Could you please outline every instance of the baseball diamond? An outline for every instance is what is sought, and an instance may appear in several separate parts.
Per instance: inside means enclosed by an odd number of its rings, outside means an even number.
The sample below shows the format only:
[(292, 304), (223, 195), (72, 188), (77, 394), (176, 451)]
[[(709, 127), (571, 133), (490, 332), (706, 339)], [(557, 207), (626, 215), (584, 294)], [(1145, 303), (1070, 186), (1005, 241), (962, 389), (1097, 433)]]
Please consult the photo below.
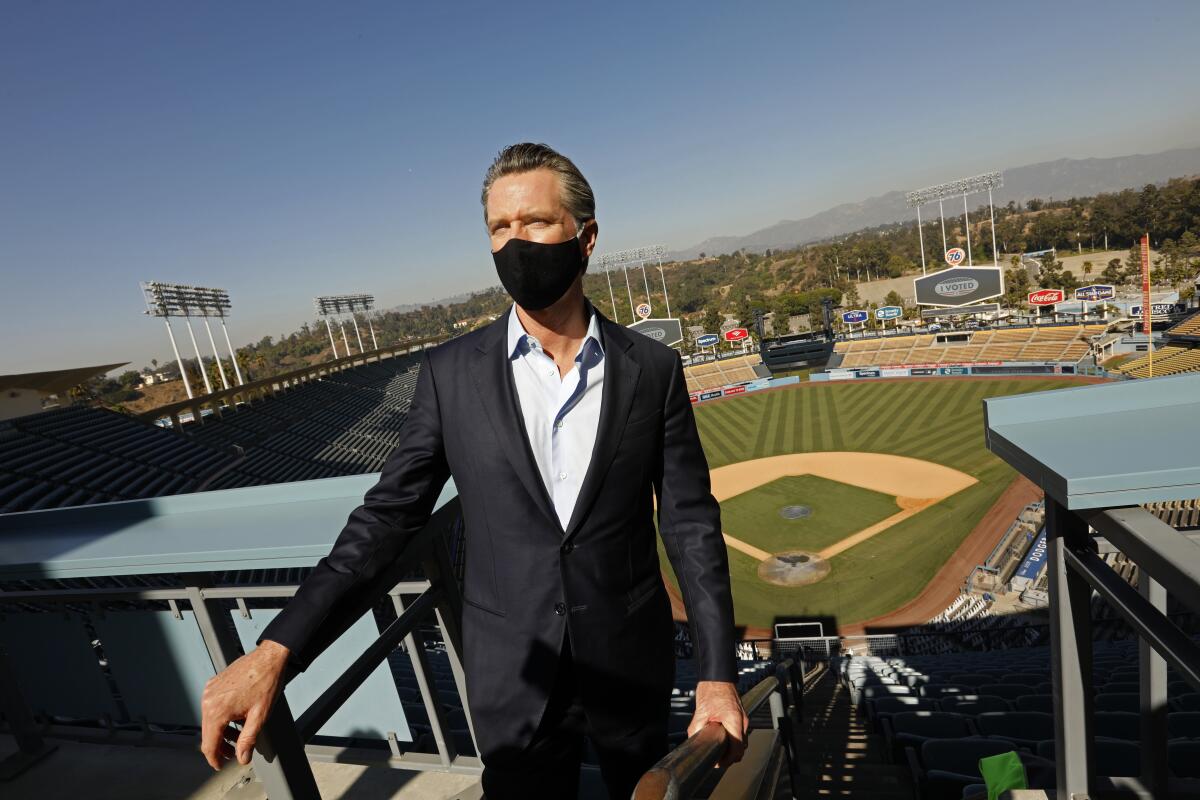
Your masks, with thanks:
[[(849, 626), (899, 609), (919, 595), (1015, 479), (1015, 471), (988, 452), (981, 436), (983, 398), (1079, 385), (1076, 378), (956, 378), (837, 383), (809, 383), (702, 404), (694, 410), (712, 475), (714, 496), (721, 502), (723, 525), (729, 553), (737, 623), (754, 628), (767, 627), (781, 614), (831, 617)], [(800, 504), (811, 507), (812, 516), (803, 520), (783, 519), (781, 508)], [(677, 585), (663, 557), (662, 562), (672, 589)]]

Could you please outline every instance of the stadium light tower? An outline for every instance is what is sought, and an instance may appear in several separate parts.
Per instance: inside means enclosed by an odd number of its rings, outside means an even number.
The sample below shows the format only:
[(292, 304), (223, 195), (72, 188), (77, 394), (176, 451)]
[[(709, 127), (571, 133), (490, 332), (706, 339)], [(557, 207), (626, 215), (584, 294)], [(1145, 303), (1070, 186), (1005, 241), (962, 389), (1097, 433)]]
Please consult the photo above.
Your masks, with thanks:
[(162, 318), (166, 326), (174, 355), (189, 399), (194, 398), (186, 370), (181, 358), (169, 319), (173, 315), (180, 316), (180, 311), (175, 301), (174, 294), (171, 290), (171, 285), (158, 282), (140, 282), (146, 304), (145, 314)]
[[(637, 321), (628, 273), (629, 266), (634, 263), (642, 269), (647, 303), (651, 305), (651, 295), (645, 268), (645, 262), (651, 259), (656, 261), (662, 282), (666, 317), (671, 318), (665, 275), (662, 265), (662, 259), (667, 249), (661, 244), (606, 253), (593, 260), (595, 264), (604, 269), (607, 277), (610, 269), (615, 266), (621, 266), (625, 273), (630, 304), (632, 321)], [(609, 278), (610, 299), (613, 305), (615, 320), (616, 314), (615, 298), (612, 293), (611, 278)]]
[(929, 187), (908, 193), (906, 197), (907, 204), (917, 210), (919, 236), (921, 243), (921, 257), (923, 275), (926, 270), (920, 212), (920, 206), (934, 200), (938, 202), (942, 228), (943, 253), (949, 248), (946, 238), (943, 201), (947, 198), (961, 195), (963, 199), (968, 265), (973, 265), (973, 258), (971, 248), (967, 194), (987, 191), (988, 197), (993, 247), (994, 266), (999, 267), (994, 220), (993, 189), (1003, 186), (1002, 172), (994, 171)]
[(336, 342), (333, 335), (330, 320), (331, 315), (337, 319), (345, 347), (347, 356), (350, 356), (350, 349), (343, 322), (345, 314), (349, 314), (354, 327), (361, 354), (365, 352), (357, 319), (356, 312), (362, 312), (366, 316), (374, 347), (379, 349), (369, 312), (373, 311), (375, 299), (372, 294), (358, 293), (356, 294), (321, 296), (314, 298), (314, 305), (319, 315), (324, 319), (329, 333), (335, 360), (337, 356)]
[(209, 321), (209, 317), (216, 317), (220, 320), (238, 384), (242, 386), (243, 380), (224, 320), (231, 306), (228, 292), (223, 289), (150, 281), (140, 283), (146, 305), (145, 314), (163, 318), (167, 328), (171, 344), (189, 399), (194, 397), (188, 377), (179, 353), (170, 322), (170, 317), (184, 317), (207, 392), (211, 394), (213, 390), (191, 324), (191, 318), (197, 316), (203, 319), (224, 389), (230, 388), (227, 378)]

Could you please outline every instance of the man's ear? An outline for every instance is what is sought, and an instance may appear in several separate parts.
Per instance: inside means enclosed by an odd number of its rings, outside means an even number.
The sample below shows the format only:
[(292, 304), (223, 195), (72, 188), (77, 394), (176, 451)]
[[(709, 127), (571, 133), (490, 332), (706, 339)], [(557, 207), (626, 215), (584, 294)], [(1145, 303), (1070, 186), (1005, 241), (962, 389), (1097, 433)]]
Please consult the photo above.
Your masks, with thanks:
[(580, 238), (583, 248), (583, 252), (585, 259), (589, 258), (594, 251), (598, 238), (598, 223), (593, 219), (585, 223), (583, 232)]

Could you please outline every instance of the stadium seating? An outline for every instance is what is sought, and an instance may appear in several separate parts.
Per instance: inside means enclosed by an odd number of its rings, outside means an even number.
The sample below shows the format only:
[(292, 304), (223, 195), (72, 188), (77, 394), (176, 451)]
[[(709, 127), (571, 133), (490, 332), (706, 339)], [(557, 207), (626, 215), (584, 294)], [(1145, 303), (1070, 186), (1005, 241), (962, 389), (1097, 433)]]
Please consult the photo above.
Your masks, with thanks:
[(234, 464), (238, 456), (228, 448), (211, 446), (113, 411), (82, 406), (72, 406), (0, 422), (0, 513), (4, 513), (153, 497), (196, 491), (202, 487), (206, 478)]
[(925, 364), (1004, 361), (1032, 361), (1077, 362), (1090, 353), (1090, 337), (1104, 333), (1105, 325), (1074, 325), (1070, 326), (1038, 326), (989, 330), (970, 333), (970, 341), (939, 345), (935, 335), (894, 335), (868, 339), (844, 340), (835, 345), (835, 352), (842, 356), (841, 367), (848, 368), (893, 366), (904, 364)]
[(1167, 343), (1155, 351), (1130, 360), (1113, 368), (1113, 372), (1135, 378), (1158, 377), (1196, 371), (1200, 371), (1200, 314), (1195, 314), (1170, 328), (1164, 334)]
[(686, 384), (689, 392), (694, 392), (751, 381), (765, 376), (761, 367), (762, 362), (761, 355), (755, 354), (726, 358), (690, 365), (684, 368)]
[(73, 406), (0, 422), (0, 513), (154, 497), (209, 489), (228, 488), (377, 472), (397, 442), (416, 385), (418, 356), (406, 356), (362, 365), (291, 387), (263, 399), (223, 409), (221, 414), (205, 417), (202, 424), (190, 422), (177, 431), (152, 425), (130, 416), (103, 409)]
[(1170, 337), (1185, 336), (1200, 337), (1200, 313), (1196, 313), (1173, 326), (1166, 331), (1166, 335)]
[[(1012, 751), (1011, 745), (1003, 741), (975, 737), (960, 739), (934, 739), (923, 742), (919, 748), (908, 748), (906, 754), (918, 795), (922, 800), (956, 800), (967, 795), (964, 790), (983, 781), (978, 767), (980, 759)], [(1053, 786), (1053, 763), (1029, 753), (1020, 753), (1031, 788), (1045, 788)]]

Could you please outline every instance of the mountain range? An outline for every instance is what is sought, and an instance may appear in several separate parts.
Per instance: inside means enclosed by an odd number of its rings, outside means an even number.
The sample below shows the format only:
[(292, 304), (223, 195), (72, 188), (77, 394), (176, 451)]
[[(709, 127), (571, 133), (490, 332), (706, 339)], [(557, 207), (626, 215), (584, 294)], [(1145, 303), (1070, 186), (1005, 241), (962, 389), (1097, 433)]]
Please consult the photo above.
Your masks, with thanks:
[[(1045, 200), (1087, 196), (1165, 182), (1170, 178), (1200, 174), (1200, 147), (1142, 155), (1079, 159), (1066, 158), (1003, 170), (1004, 185), (993, 192), (997, 206), (1013, 201), (1020, 203), (1036, 198)], [(916, 220), (916, 211), (905, 204), (905, 191), (893, 191), (858, 202), (842, 204), (800, 220), (784, 220), (748, 234), (711, 237), (691, 247), (671, 252), (670, 257), (677, 260), (695, 259), (702, 253), (709, 255), (731, 253), (743, 248), (749, 251), (794, 247), (882, 225)], [(936, 208), (922, 218), (931, 219), (936, 216)], [(980, 199), (972, 198), (973, 207), (978, 207)]]

